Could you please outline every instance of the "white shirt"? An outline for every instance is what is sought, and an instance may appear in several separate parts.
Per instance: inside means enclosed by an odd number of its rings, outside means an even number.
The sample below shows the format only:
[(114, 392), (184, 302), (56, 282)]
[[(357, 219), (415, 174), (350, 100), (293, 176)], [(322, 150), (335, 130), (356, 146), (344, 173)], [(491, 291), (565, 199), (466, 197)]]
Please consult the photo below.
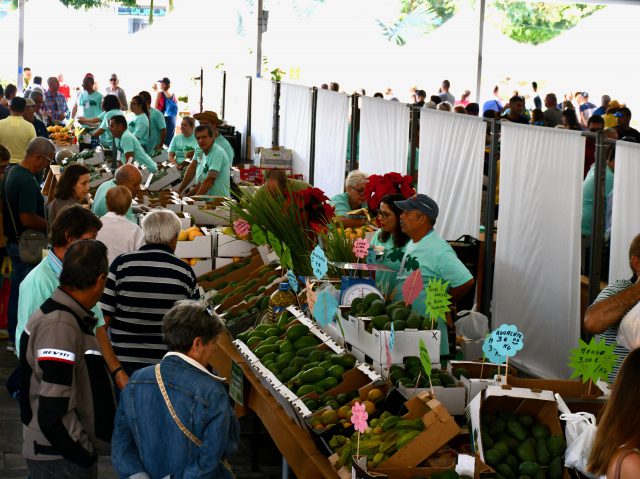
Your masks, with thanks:
[(125, 216), (118, 215), (112, 212), (108, 212), (107, 214), (100, 218), (103, 225), (99, 231), (96, 239), (102, 242), (108, 247), (108, 256), (109, 264), (111, 264), (115, 258), (121, 254), (138, 250), (144, 243), (142, 229), (137, 225), (128, 220)]

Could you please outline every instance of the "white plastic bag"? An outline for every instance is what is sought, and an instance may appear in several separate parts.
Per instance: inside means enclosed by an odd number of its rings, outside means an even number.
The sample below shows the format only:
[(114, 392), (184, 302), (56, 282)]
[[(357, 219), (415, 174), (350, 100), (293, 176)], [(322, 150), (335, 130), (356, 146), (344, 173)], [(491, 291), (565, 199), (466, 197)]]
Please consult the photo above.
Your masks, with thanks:
[(593, 443), (597, 430), (596, 423), (596, 419), (594, 415), (586, 412), (578, 412), (580, 413), (561, 414), (560, 419), (566, 421), (565, 435), (566, 439), (567, 447), (565, 454), (565, 466), (569, 468), (574, 468), (586, 476), (595, 479), (599, 476), (590, 475), (587, 471), (587, 467)]
[(619, 327), (617, 339), (618, 344), (630, 350), (633, 350), (640, 347), (640, 301), (623, 317)]
[(476, 306), (474, 304), (474, 308), (470, 311), (466, 310), (458, 312), (458, 318), (455, 322), (456, 335), (463, 336), (471, 340), (483, 339), (489, 331), (489, 325), (488, 318), (475, 310)]

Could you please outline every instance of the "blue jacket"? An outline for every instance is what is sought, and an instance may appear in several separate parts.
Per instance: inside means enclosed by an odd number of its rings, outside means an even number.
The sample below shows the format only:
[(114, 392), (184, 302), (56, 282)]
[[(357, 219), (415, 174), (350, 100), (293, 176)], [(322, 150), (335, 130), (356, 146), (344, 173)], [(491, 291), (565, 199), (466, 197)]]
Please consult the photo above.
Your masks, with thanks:
[(203, 443), (199, 448), (183, 434), (170, 414), (155, 378), (154, 365), (135, 372), (121, 395), (112, 442), (112, 463), (121, 478), (144, 479), (158, 479), (169, 477), (177, 479), (198, 478), (229, 479), (233, 477), (222, 461), (237, 450), (239, 439), (239, 428), (226, 389), (222, 383), (178, 356), (168, 355), (161, 362), (161, 375), (170, 400), (179, 419)]

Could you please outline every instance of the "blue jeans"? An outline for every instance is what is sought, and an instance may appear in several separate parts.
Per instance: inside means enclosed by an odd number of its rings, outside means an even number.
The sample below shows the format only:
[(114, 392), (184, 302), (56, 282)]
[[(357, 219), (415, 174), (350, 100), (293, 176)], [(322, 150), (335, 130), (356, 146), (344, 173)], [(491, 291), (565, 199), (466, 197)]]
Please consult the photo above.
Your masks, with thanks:
[(7, 247), (7, 252), (10, 257), (12, 269), (10, 280), (11, 280), (11, 288), (8, 306), (8, 329), (10, 341), (15, 342), (15, 333), (17, 325), (17, 315), (19, 295), (19, 289), (20, 285), (26, 276), (34, 269), (36, 265), (23, 263), (20, 259), (19, 254), (19, 247), (17, 242), (8, 242)]
[(165, 139), (164, 144), (169, 147), (174, 135), (176, 126), (176, 116), (165, 116), (166, 130), (167, 130)]

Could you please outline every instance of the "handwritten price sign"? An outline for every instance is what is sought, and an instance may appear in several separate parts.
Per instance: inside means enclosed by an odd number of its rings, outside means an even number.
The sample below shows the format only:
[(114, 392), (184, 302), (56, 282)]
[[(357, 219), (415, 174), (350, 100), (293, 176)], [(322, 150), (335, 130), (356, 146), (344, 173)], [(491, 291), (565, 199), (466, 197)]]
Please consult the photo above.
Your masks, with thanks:
[(516, 353), (522, 349), (524, 345), (523, 340), (523, 334), (519, 331), (515, 325), (507, 325), (503, 324), (496, 330), (492, 332), (491, 336), (494, 340), (493, 345), (499, 355), (504, 356), (512, 357), (516, 355)]
[(354, 241), (353, 250), (354, 255), (359, 259), (363, 259), (367, 257), (369, 249), (369, 242), (365, 239), (359, 238)]
[(251, 227), (247, 221), (243, 219), (238, 219), (233, 222), (233, 227), (236, 234), (239, 238), (246, 238), (251, 231)]
[(446, 314), (449, 310), (450, 300), (451, 296), (448, 294), (447, 290), (449, 282), (444, 282), (437, 278), (430, 278), (426, 288), (426, 315), (433, 321), (434, 321), (440, 318), (445, 320)]
[(299, 290), (299, 284), (295, 274), (291, 269), (287, 273), (287, 279), (290, 286), (293, 290), (296, 294)]
[(322, 248), (318, 244), (312, 252), (310, 259), (313, 272), (317, 279), (320, 280), (325, 276), (328, 270), (328, 265), (327, 258)]
[(606, 380), (615, 367), (617, 357), (614, 352), (616, 344), (606, 345), (604, 339), (598, 342), (593, 337), (588, 344), (579, 339), (579, 347), (571, 351), (569, 366), (573, 368), (571, 379), (581, 377), (584, 384), (590, 380), (594, 383), (601, 379)]
[(504, 364), (507, 358), (507, 357), (499, 353), (496, 347), (496, 338), (491, 334), (486, 337), (482, 347), (482, 350), (485, 356), (491, 363), (499, 365)]

